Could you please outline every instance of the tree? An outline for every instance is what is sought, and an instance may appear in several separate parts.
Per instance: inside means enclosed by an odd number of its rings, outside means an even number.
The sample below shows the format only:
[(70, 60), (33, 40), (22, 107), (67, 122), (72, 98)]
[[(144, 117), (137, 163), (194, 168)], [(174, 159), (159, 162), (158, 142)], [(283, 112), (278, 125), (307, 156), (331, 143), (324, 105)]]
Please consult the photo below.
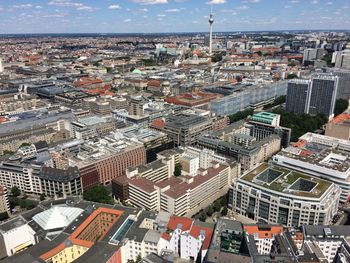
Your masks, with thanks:
[(109, 194), (105, 187), (101, 185), (96, 185), (98, 186), (95, 186), (85, 192), (84, 191), (83, 198), (86, 200), (101, 203), (110, 204), (114, 204), (114, 200), (113, 199)]
[(3, 152), (4, 155), (12, 155), (15, 153), (13, 151), (5, 150)]
[(200, 221), (205, 222), (207, 218), (207, 214), (203, 211), (200, 213), (199, 219)]
[(295, 74), (288, 74), (287, 79), (294, 79), (299, 77)]
[(215, 212), (219, 212), (221, 209), (221, 205), (219, 200), (216, 200), (214, 203), (213, 208)]
[(9, 217), (7, 212), (2, 212), (4, 213), (0, 213), (0, 221), (3, 221), (9, 218)]
[(141, 254), (138, 254), (138, 255), (135, 262), (137, 263), (141, 263), (142, 261), (142, 259)]
[(209, 206), (207, 210), (207, 212), (206, 212), (209, 217), (213, 215), (214, 211), (212, 206)]
[(327, 117), (323, 114), (317, 114), (316, 116), (312, 116), (307, 114), (302, 114), (300, 115), (288, 112), (287, 112), (281, 107), (277, 108), (273, 108), (272, 112), (281, 115), (280, 122), (281, 126), (291, 128), (292, 132), (291, 137), (291, 141), (297, 141), (299, 137), (308, 132), (313, 132), (316, 130), (321, 128), (328, 121)]
[(40, 201), (44, 201), (46, 196), (43, 192), (40, 196)]
[(338, 99), (337, 101), (336, 99), (335, 110), (334, 108), (334, 113), (336, 116), (342, 113), (347, 109), (349, 105), (348, 100), (342, 99)]
[(30, 146), (32, 144), (25, 142), (21, 144), (19, 148), (27, 146)]
[(241, 120), (246, 118), (254, 113), (254, 110), (250, 109), (246, 109), (248, 110), (240, 111), (234, 114), (229, 116), (230, 122), (231, 123)]
[(175, 165), (174, 173), (174, 177), (175, 176), (178, 177), (176, 176), (181, 176), (182, 167), (183, 166), (179, 163)]
[(17, 197), (21, 194), (21, 193), (20, 189), (16, 186), (15, 186), (11, 188), (11, 192), (12, 196)]
[(221, 212), (222, 217), (223, 216), (226, 216), (228, 212), (228, 211), (227, 207), (224, 207)]
[(216, 53), (213, 58), (214, 59), (212, 59), (214, 63), (221, 61), (222, 61), (223, 57), (224, 56), (220, 53)]

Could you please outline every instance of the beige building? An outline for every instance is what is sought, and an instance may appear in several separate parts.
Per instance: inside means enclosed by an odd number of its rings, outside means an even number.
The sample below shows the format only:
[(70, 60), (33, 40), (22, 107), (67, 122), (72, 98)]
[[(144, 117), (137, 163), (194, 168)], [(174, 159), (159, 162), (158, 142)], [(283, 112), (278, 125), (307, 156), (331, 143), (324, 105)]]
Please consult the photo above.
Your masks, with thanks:
[(5, 212), (9, 213), (10, 211), (10, 206), (8, 196), (7, 188), (3, 186), (0, 185), (0, 213), (5, 213)]

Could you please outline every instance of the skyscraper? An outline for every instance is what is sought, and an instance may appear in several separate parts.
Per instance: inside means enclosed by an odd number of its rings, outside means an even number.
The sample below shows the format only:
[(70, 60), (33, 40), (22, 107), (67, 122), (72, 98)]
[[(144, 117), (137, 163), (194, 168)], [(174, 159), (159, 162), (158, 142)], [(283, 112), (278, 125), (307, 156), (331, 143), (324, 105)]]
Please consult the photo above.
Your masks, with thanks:
[(312, 115), (316, 115), (322, 113), (330, 119), (333, 115), (337, 93), (338, 83), (338, 77), (331, 74), (318, 74), (313, 76), (308, 80), (293, 80), (288, 83), (286, 102), (286, 111), (291, 112), (298, 114), (306, 113)]
[(295, 79), (288, 82), (287, 92), (286, 103), (286, 111), (288, 112), (292, 112), (298, 114), (302, 114), (306, 112), (307, 112), (307, 104), (309, 92), (310, 84), (311, 80), (299, 79)]
[(338, 77), (333, 75), (327, 74), (319, 74), (314, 76), (313, 76), (311, 84), (310, 97), (308, 107), (308, 114), (315, 115), (321, 113), (325, 114), (328, 118), (333, 116), (336, 98), (337, 93), (338, 81)]
[(209, 19), (210, 30), (209, 39), (209, 55), (213, 54), (212, 53), (212, 27), (214, 26), (212, 26), (214, 22), (213, 15), (211, 12)]

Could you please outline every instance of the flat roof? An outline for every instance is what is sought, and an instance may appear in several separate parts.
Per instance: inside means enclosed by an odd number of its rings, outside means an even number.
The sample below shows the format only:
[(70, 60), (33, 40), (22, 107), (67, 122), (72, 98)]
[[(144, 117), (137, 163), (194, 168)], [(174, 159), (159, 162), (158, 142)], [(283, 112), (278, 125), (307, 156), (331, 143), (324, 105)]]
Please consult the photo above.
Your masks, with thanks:
[[(288, 194), (304, 197), (318, 198), (321, 197), (332, 184), (327, 181), (285, 168), (278, 166), (271, 165), (266, 163), (262, 163), (257, 167), (249, 172), (243, 175), (240, 179), (254, 184), (260, 188), (264, 188), (275, 191)], [(307, 192), (308, 188), (303, 188), (297, 187), (296, 183), (301, 179), (305, 182), (310, 182), (313, 186), (311, 190)]]

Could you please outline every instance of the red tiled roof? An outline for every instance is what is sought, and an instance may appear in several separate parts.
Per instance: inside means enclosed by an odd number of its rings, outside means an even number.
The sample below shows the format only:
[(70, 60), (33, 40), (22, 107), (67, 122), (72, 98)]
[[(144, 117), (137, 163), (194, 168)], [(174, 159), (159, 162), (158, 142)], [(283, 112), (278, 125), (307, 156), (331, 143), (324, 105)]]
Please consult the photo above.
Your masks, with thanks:
[(184, 231), (189, 231), (191, 228), (193, 221), (192, 219), (184, 217), (175, 216), (171, 216), (167, 226), (167, 228), (172, 230), (176, 230), (180, 223), (182, 226), (181, 230)]
[(197, 239), (198, 239), (199, 235), (200, 235), (201, 231), (204, 231), (205, 238), (202, 247), (205, 251), (206, 250), (209, 248), (211, 239), (213, 234), (213, 229), (205, 227), (196, 226), (192, 226), (192, 227), (189, 233), (191, 236)]
[(165, 125), (165, 124), (164, 120), (160, 119), (156, 119), (152, 121), (151, 126), (151, 127), (160, 128), (158, 129), (163, 129)]

